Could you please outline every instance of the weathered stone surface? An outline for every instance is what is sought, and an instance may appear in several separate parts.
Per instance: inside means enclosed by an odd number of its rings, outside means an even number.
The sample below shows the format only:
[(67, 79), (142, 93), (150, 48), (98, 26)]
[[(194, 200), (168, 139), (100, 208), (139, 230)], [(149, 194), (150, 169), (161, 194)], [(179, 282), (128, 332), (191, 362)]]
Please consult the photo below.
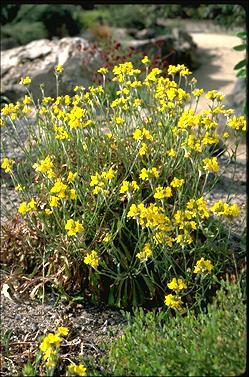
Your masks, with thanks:
[(89, 47), (89, 42), (82, 38), (78, 37), (64, 37), (66, 38), (50, 40), (44, 39), (33, 41), (27, 45), (7, 50), (1, 52), (1, 94), (6, 96), (12, 101), (16, 101), (25, 94), (25, 89), (19, 84), (20, 78), (28, 75), (33, 79), (30, 88), (35, 100), (41, 97), (40, 85), (44, 82), (45, 90), (45, 95), (54, 97), (56, 93), (55, 77), (53, 72), (56, 65), (61, 64), (64, 68), (64, 72), (60, 79), (60, 94), (72, 93), (75, 86), (80, 85), (87, 87), (92, 84), (92, 73), (102, 65), (98, 48), (93, 53)]

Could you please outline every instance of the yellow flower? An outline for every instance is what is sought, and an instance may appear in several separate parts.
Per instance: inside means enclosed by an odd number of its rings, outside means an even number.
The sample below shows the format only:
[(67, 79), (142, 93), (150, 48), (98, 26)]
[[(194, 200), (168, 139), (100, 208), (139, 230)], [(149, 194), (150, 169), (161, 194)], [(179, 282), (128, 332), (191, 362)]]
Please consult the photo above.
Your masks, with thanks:
[(170, 308), (179, 309), (182, 304), (183, 303), (181, 299), (176, 296), (175, 296), (171, 294), (165, 296), (165, 301), (164, 301), (166, 305), (170, 307)]
[(86, 371), (87, 371), (86, 367), (82, 364), (77, 365), (73, 363), (68, 366), (68, 370), (70, 374), (71, 375), (86, 376)]
[(108, 71), (108, 69), (104, 67), (102, 67), (96, 71), (99, 73), (105, 75)]
[(210, 260), (206, 260), (202, 257), (201, 259), (197, 261), (196, 265), (193, 272), (196, 273), (210, 272), (213, 268), (213, 266)]
[(228, 139), (230, 136), (228, 132), (224, 132), (223, 134), (223, 138), (226, 139)]
[(133, 134), (133, 138), (137, 141), (142, 139), (142, 131), (140, 129), (136, 129)]
[(65, 191), (67, 187), (67, 185), (63, 184), (62, 180), (59, 178), (58, 178), (55, 183), (53, 187), (51, 188), (50, 192), (52, 193), (56, 193), (59, 198), (64, 198), (65, 196)]
[(53, 211), (47, 208), (45, 210), (45, 214), (48, 215), (52, 214), (53, 212)]
[(2, 169), (4, 169), (5, 173), (7, 173), (11, 171), (14, 164), (14, 161), (10, 159), (6, 158), (5, 157), (1, 165)]
[(139, 178), (142, 178), (140, 179), (145, 180), (147, 177), (148, 179), (148, 173), (146, 169), (147, 168), (143, 168), (140, 173)]
[(103, 240), (103, 242), (109, 242), (111, 238), (111, 236), (109, 232), (107, 232), (104, 237)]
[(136, 254), (136, 257), (140, 259), (143, 262), (147, 261), (148, 258), (152, 256), (152, 251), (150, 245), (147, 243), (146, 243), (142, 251)]
[(70, 189), (70, 198), (71, 200), (75, 200), (77, 196), (76, 191), (75, 189)]
[(55, 69), (56, 72), (58, 73), (62, 73), (63, 72), (63, 68), (62, 65), (57, 65)]
[(142, 156), (143, 155), (145, 155), (148, 149), (148, 147), (146, 143), (142, 143), (141, 148), (139, 150), (138, 154)]
[(236, 129), (234, 130), (239, 130), (246, 131), (246, 120), (244, 116), (240, 116), (240, 117), (233, 116), (233, 118), (228, 120), (227, 125), (231, 128)]
[(72, 236), (78, 233), (80, 233), (84, 231), (84, 228), (82, 224), (78, 221), (74, 221), (73, 219), (68, 219), (65, 225), (65, 228), (68, 232), (68, 236)]
[(3, 127), (7, 126), (6, 125), (5, 121), (2, 119), (0, 119), (0, 128)]
[(128, 191), (129, 189), (129, 182), (127, 181), (123, 181), (119, 191), (120, 193), (124, 193)]
[(172, 191), (171, 187), (167, 186), (166, 188), (161, 187), (163, 186), (158, 186), (157, 188), (156, 186), (156, 191), (154, 195), (154, 198), (157, 199), (162, 199), (167, 197), (171, 197), (172, 195)]
[(29, 85), (31, 82), (31, 78), (28, 76), (24, 77), (26, 78), (21, 78), (21, 79), (19, 83), (19, 84), (24, 85)]
[(35, 211), (36, 207), (36, 202), (34, 198), (32, 198), (28, 204), (28, 205), (30, 209), (34, 209)]
[(173, 290), (178, 291), (179, 289), (179, 291), (187, 288), (187, 285), (182, 281), (184, 280), (180, 279), (173, 278), (171, 282), (167, 284), (168, 288), (172, 289)]
[(56, 139), (61, 140), (65, 140), (69, 138), (69, 134), (68, 133), (63, 127), (54, 125), (55, 137)]
[(210, 90), (212, 91), (208, 91), (205, 96), (207, 99), (211, 99), (212, 100), (217, 99), (219, 101), (223, 101), (224, 99), (224, 94), (219, 92), (216, 90)]
[(196, 97), (200, 97), (202, 93), (203, 95), (204, 91), (203, 89), (196, 89), (192, 91), (193, 95)]
[(23, 203), (20, 203), (18, 210), (18, 211), (20, 214), (24, 214), (30, 211), (30, 207), (29, 206), (26, 202), (21, 202)]
[(55, 196), (51, 196), (50, 199), (50, 204), (49, 202), (50, 207), (59, 207), (59, 202), (60, 198)]
[(47, 173), (50, 178), (51, 178), (55, 175), (52, 169), (53, 167), (53, 163), (50, 156), (47, 156), (45, 159), (40, 161), (40, 163), (35, 163), (33, 166), (34, 169), (35, 167), (35, 171), (40, 172)]
[(15, 185), (15, 190), (17, 191), (21, 191), (25, 189), (25, 187), (20, 185), (19, 183), (16, 187)]
[(136, 181), (133, 180), (131, 183), (131, 185), (132, 189), (136, 191), (139, 190), (139, 187)]
[(112, 167), (105, 173), (105, 177), (109, 180), (111, 180), (114, 176), (115, 175)]
[(144, 64), (146, 64), (150, 62), (149, 58), (147, 57), (149, 56), (144, 56), (144, 58), (140, 61)]
[(211, 172), (218, 172), (219, 170), (219, 166), (218, 164), (217, 157), (212, 157), (214, 158), (207, 158), (203, 159), (203, 166), (204, 170)]
[(123, 118), (120, 117), (116, 117), (115, 120), (116, 123), (119, 124), (124, 124), (124, 122), (125, 122)]
[(224, 203), (220, 200), (214, 204), (211, 208), (211, 211), (214, 212), (217, 216), (234, 217), (238, 217), (240, 214), (240, 210), (238, 205), (237, 204), (233, 204), (230, 206), (226, 203)]
[(59, 335), (66, 336), (68, 335), (69, 331), (70, 330), (66, 327), (59, 327), (57, 331)]
[(91, 253), (87, 253), (85, 258), (84, 259), (84, 263), (91, 266), (92, 267), (97, 268), (99, 264), (100, 260), (96, 251), (94, 250), (92, 250)]
[(168, 156), (172, 157), (176, 156), (176, 151), (173, 149), (169, 149), (171, 150), (167, 151)]
[(113, 134), (110, 132), (105, 135), (110, 139), (113, 137)]
[(67, 179), (67, 182), (73, 182), (77, 176), (78, 173), (76, 172), (77, 173), (72, 173), (70, 170), (68, 174), (66, 181)]
[(175, 188), (180, 187), (185, 183), (185, 180), (183, 179), (179, 179), (175, 177), (174, 177), (170, 184), (171, 186)]
[(31, 103), (31, 98), (28, 96), (26, 94), (23, 100), (23, 104), (25, 104), (26, 105)]

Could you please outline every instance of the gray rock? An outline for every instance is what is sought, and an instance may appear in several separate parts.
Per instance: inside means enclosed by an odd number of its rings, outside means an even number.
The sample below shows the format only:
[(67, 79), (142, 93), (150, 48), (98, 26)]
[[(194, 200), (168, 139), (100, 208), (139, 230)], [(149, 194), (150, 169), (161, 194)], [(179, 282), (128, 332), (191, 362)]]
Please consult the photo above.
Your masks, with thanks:
[(29, 88), (32, 92), (35, 100), (42, 97), (40, 88), (40, 84), (44, 83), (45, 89), (45, 95), (53, 97), (56, 96), (56, 90), (55, 77), (53, 72), (56, 65), (59, 64), (63, 65), (64, 71), (60, 78), (60, 95), (73, 94), (73, 88), (77, 85), (83, 85), (85, 88), (92, 84), (92, 75), (102, 64), (100, 54), (98, 49), (91, 51), (89, 42), (83, 38), (77, 37), (66, 37), (62, 39), (56, 39), (50, 40), (44, 39), (33, 41), (26, 45), (6, 50), (1, 52), (1, 84), (2, 82), (1, 94), (7, 96), (11, 101), (15, 101), (23, 97), (26, 91), (24, 87), (19, 84), (20, 78), (29, 75), (33, 81)]

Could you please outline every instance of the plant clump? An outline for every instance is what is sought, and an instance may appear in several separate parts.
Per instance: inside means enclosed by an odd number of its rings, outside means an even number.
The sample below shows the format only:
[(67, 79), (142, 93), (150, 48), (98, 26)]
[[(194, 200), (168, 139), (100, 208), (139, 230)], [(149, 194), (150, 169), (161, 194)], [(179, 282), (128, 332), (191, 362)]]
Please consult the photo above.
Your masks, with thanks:
[[(21, 118), (28, 123), (32, 106), (35, 110), (37, 118), (36, 126), (30, 126), (31, 147), (23, 146), (26, 157), (25, 163), (31, 170), (31, 175), (23, 177), (22, 165), (5, 156), (2, 162), (2, 169), (11, 176), (20, 198), (20, 204), (17, 211), (22, 223), (31, 231), (38, 233), (35, 244), (30, 243), (31, 255), (26, 257), (25, 268), (47, 277), (54, 276), (53, 285), (71, 293), (78, 291), (93, 302), (104, 301), (109, 304), (121, 307), (165, 305), (171, 309), (184, 311), (187, 306), (195, 306), (200, 296), (205, 300), (206, 293), (217, 284), (219, 273), (223, 272), (230, 257), (226, 250), (230, 234), (224, 233), (220, 219), (228, 223), (241, 214), (237, 204), (219, 201), (210, 207), (204, 195), (212, 189), (223, 173), (218, 158), (210, 155), (210, 146), (214, 150), (223, 136), (235, 140), (230, 159), (234, 159), (241, 136), (247, 130), (244, 116), (235, 116), (233, 109), (227, 109), (222, 103), (224, 96), (215, 89), (206, 93), (197, 87), (195, 78), (190, 79), (191, 72), (183, 65), (169, 66), (167, 73), (156, 67), (149, 69), (149, 59), (145, 57), (136, 68), (130, 61), (115, 65), (111, 71), (102, 66), (98, 71), (103, 77), (103, 85), (94, 85), (87, 88), (76, 86), (74, 96), (59, 96), (59, 82), (64, 68), (60, 66), (55, 68), (57, 98), (43, 97), (40, 103), (34, 103), (29, 87), (30, 77), (21, 78), (20, 85), (27, 87), (27, 95), (22, 102), (5, 105), (2, 110), (2, 125), (15, 130), (17, 121)], [(196, 113), (200, 95), (205, 95), (210, 102), (208, 108)], [(114, 98), (110, 98), (107, 86), (116, 85)], [(218, 131), (221, 117), (225, 119), (223, 129)], [(37, 262), (34, 267), (34, 251)]]

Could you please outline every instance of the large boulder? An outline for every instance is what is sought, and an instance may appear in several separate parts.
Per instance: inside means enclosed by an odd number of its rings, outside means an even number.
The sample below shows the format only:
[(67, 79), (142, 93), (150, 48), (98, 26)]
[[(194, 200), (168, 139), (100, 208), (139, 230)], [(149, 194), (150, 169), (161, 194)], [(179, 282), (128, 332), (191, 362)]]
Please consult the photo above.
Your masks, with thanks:
[(98, 49), (92, 49), (88, 41), (79, 37), (64, 37), (66, 38), (52, 40), (44, 39), (33, 41), (26, 45), (6, 50), (1, 52), (1, 95), (6, 97), (15, 102), (26, 94), (26, 88), (19, 84), (20, 78), (29, 75), (32, 80), (29, 88), (32, 92), (35, 100), (42, 97), (40, 86), (43, 82), (45, 89), (45, 96), (56, 97), (56, 85), (54, 73), (55, 66), (59, 64), (63, 65), (64, 71), (60, 78), (59, 95), (73, 94), (73, 88), (77, 85), (87, 87), (92, 84), (92, 75), (102, 64), (100, 53)]

